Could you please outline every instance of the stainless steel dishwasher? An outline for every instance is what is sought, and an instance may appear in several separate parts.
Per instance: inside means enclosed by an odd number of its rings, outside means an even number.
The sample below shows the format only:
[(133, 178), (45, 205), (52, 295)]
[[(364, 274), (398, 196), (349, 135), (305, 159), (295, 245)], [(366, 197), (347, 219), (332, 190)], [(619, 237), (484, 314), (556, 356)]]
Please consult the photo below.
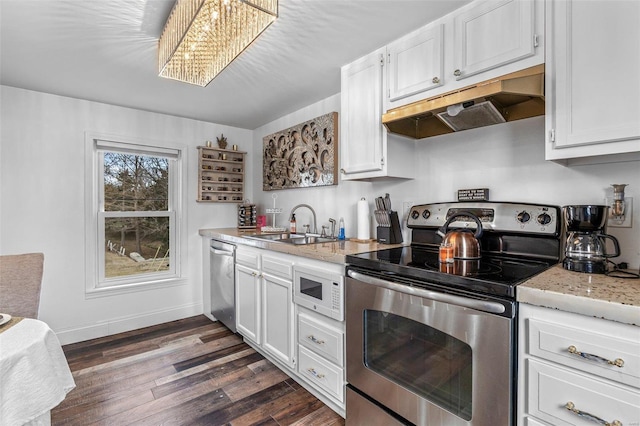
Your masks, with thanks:
[(210, 249), (210, 274), (211, 314), (228, 328), (235, 333), (236, 331), (235, 308), (235, 245), (216, 240), (211, 240)]

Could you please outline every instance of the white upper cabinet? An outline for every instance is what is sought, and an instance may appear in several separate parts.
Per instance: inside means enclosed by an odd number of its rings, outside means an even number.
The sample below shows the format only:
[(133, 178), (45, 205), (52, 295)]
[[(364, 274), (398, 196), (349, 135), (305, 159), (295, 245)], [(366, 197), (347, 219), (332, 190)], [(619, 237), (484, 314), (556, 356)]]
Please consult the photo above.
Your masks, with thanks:
[(382, 153), (387, 141), (386, 131), (381, 123), (383, 83), (383, 71), (385, 48), (376, 51), (346, 66), (341, 68), (341, 124), (340, 128), (341, 136), (341, 171), (345, 180), (351, 174), (382, 171), (383, 167)]
[(640, 1), (575, 1), (568, 0), (547, 3), (547, 36), (548, 42), (546, 72), (547, 134), (546, 159), (553, 160), (598, 156), (594, 159), (604, 155), (638, 153), (640, 149)]
[(413, 176), (412, 156), (414, 145), (403, 141), (393, 141), (393, 149), (388, 149), (387, 129), (381, 123), (383, 100), (383, 93), (386, 93), (386, 81), (384, 77), (386, 49), (382, 48), (341, 68), (341, 101), (340, 128), (341, 176), (343, 180), (368, 179), (383, 177), (397, 177), (408, 178)]
[(477, 0), (387, 45), (388, 70), (387, 75), (388, 87), (384, 104), (385, 111), (453, 91), (497, 77), (544, 63), (544, 2), (540, 0)]
[(460, 80), (535, 55), (538, 42), (535, 30), (535, 2), (530, 0), (477, 1), (468, 9), (456, 15), (454, 19), (454, 65), (451, 77)]
[(443, 44), (444, 40), (444, 24), (439, 24), (432, 26), (428, 26), (396, 41), (387, 46), (388, 77), (388, 102), (393, 102), (411, 95), (438, 87), (443, 84), (444, 58)]

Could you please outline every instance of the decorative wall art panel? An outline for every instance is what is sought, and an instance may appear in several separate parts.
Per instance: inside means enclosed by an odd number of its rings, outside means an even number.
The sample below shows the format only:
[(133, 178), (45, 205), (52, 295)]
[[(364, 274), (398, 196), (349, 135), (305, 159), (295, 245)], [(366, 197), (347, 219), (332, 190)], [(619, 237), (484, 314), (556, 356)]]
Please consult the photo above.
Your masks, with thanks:
[(337, 112), (332, 112), (263, 138), (263, 187), (264, 191), (305, 187), (328, 186), (337, 184), (338, 151)]

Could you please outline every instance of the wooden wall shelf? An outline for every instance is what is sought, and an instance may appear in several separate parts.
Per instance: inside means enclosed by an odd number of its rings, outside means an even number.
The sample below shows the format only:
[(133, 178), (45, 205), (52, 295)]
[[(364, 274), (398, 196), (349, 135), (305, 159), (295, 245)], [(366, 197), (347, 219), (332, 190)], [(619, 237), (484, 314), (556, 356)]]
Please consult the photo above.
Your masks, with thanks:
[(245, 160), (246, 152), (208, 147), (199, 146), (198, 149), (198, 187), (197, 202), (204, 202), (229, 203), (242, 203), (244, 199), (245, 189)]

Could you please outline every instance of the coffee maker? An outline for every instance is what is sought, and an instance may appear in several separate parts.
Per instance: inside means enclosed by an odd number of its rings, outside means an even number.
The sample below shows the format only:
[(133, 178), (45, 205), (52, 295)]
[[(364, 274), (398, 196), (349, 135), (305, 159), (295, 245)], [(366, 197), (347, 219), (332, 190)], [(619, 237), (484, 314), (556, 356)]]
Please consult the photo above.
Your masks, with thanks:
[[(607, 260), (620, 255), (619, 243), (616, 238), (605, 233), (606, 222), (608, 215), (608, 206), (600, 205), (571, 205), (563, 207), (563, 212), (566, 226), (567, 238), (565, 248), (565, 257), (563, 263), (564, 268), (571, 271), (596, 274), (603, 274), (607, 272)], [(607, 255), (606, 244), (607, 238), (613, 243), (614, 253)]]

